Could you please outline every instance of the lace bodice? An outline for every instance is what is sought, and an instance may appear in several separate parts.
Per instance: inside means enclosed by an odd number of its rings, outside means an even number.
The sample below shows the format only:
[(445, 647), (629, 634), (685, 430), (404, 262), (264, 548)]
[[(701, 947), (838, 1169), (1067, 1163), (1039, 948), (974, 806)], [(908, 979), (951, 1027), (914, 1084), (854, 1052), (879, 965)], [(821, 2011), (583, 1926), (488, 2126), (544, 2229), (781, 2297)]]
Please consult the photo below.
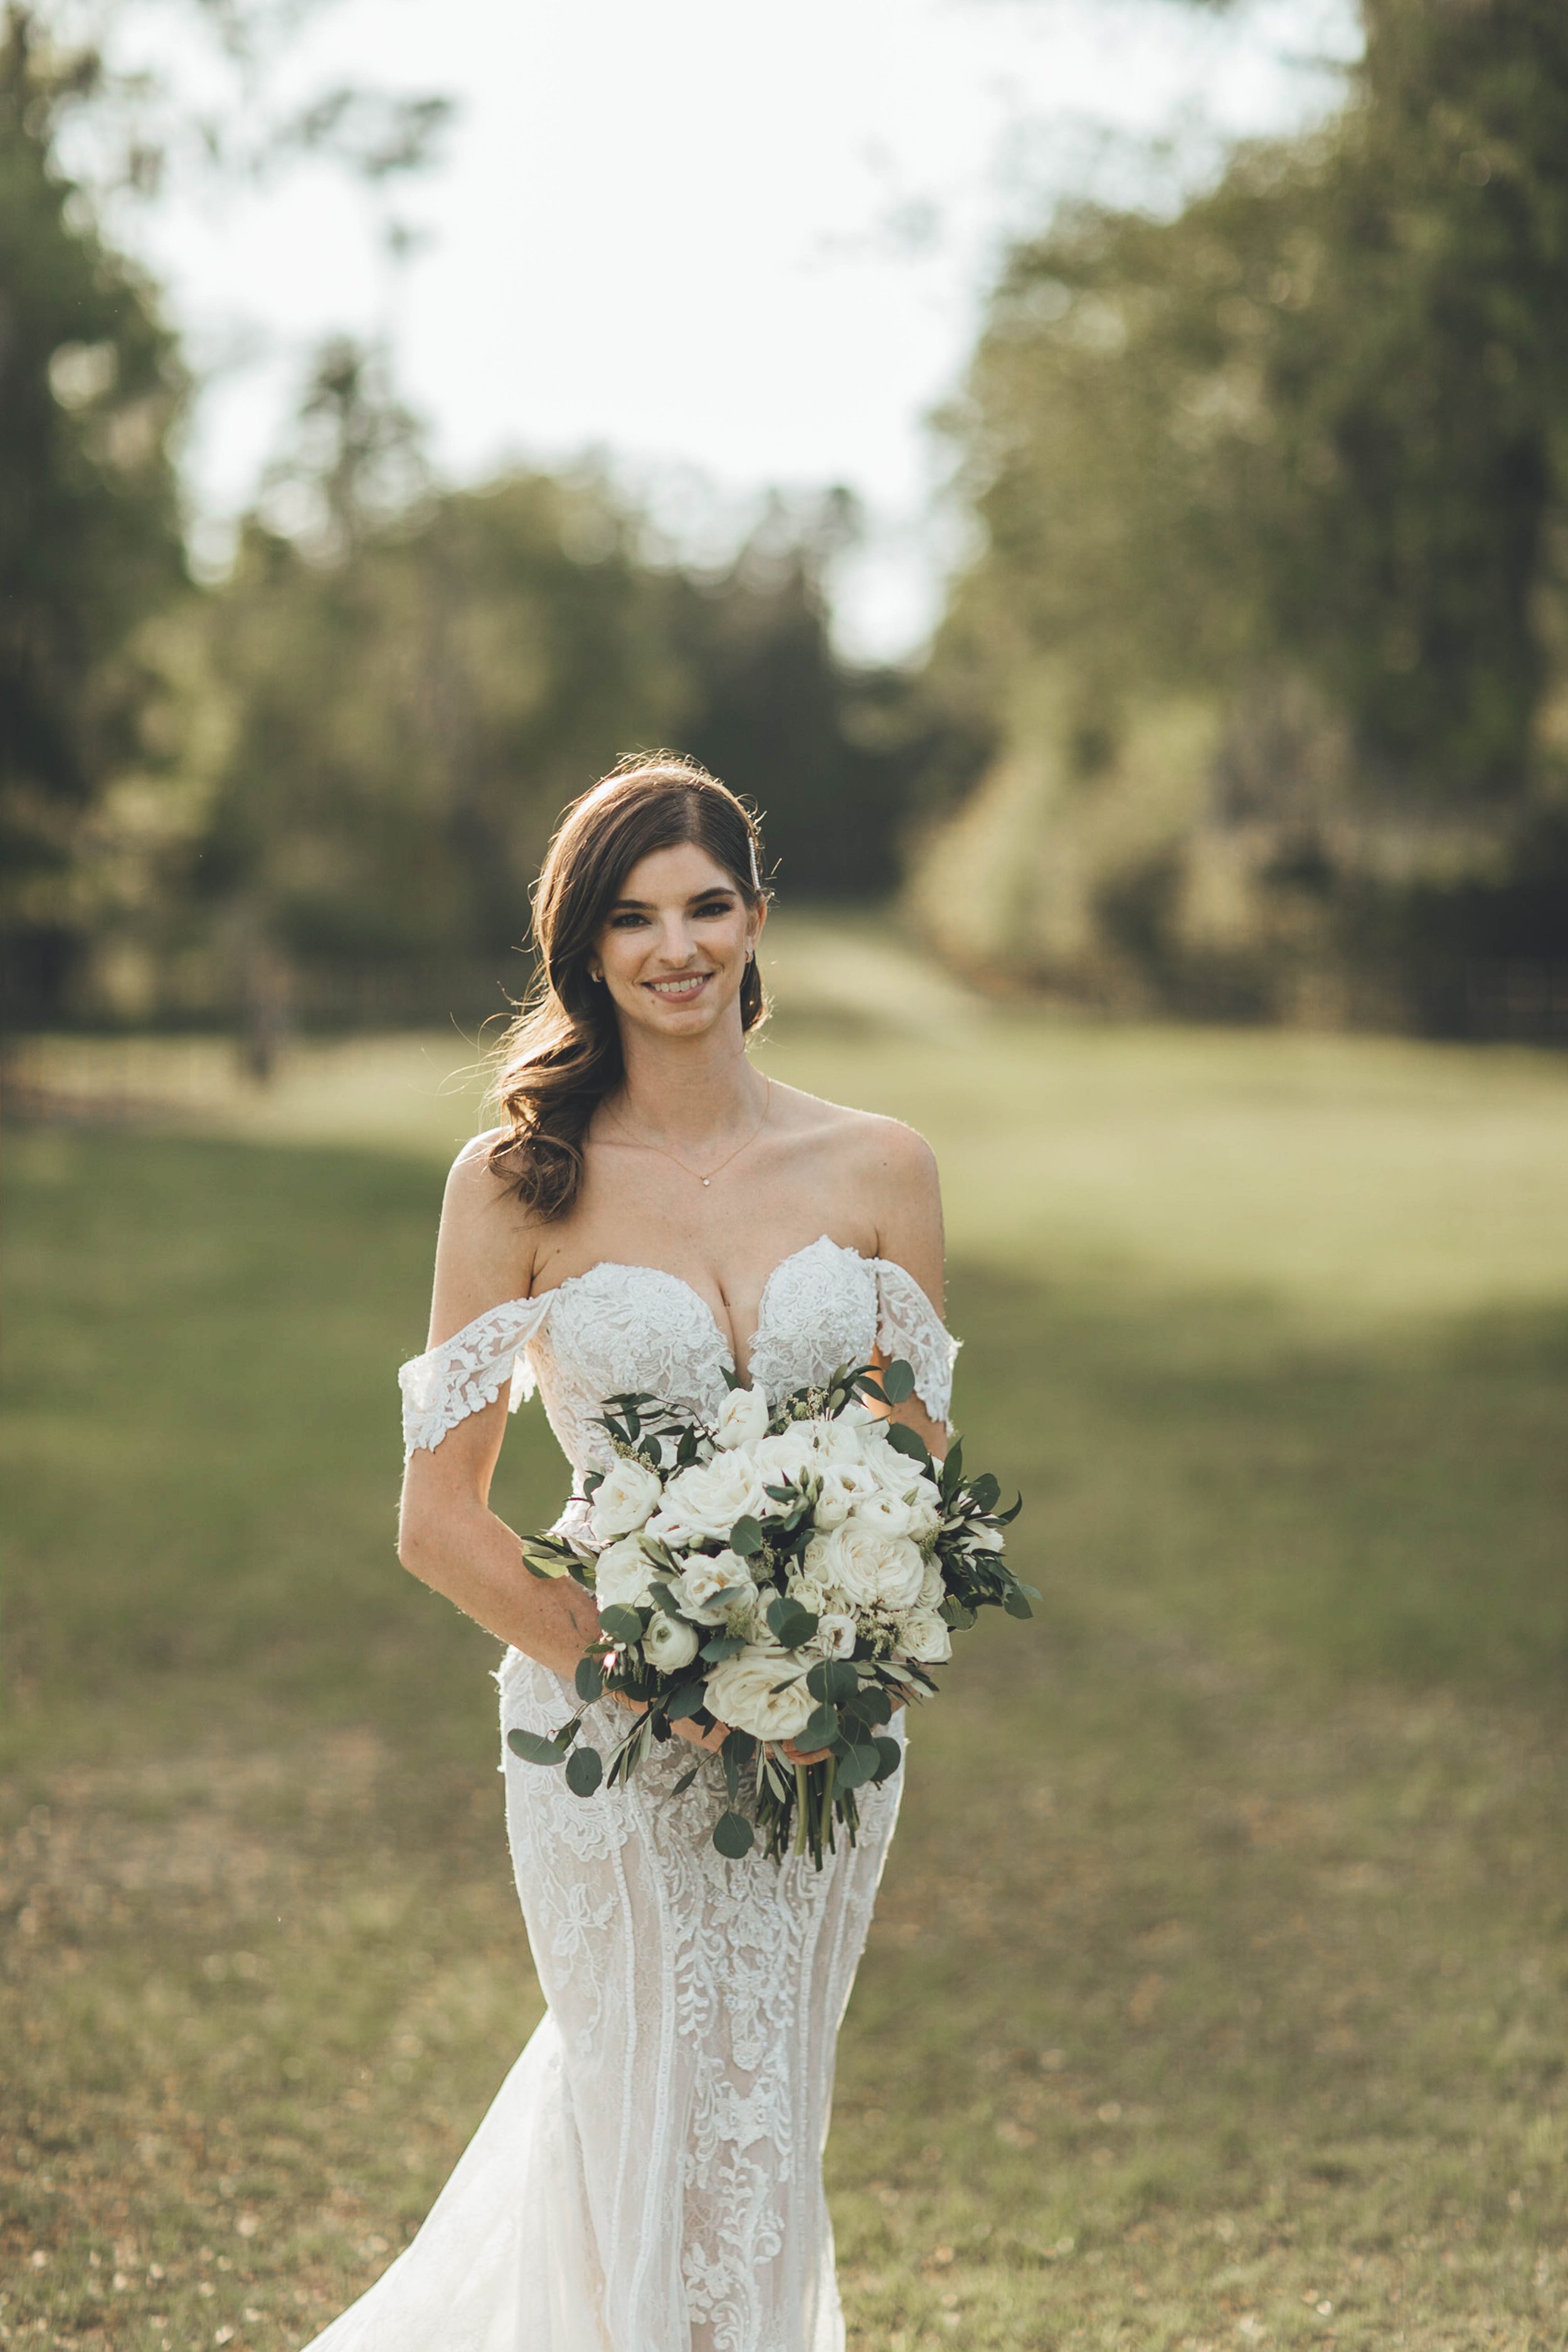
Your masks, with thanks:
[[(557, 1440), (578, 1472), (609, 1462), (608, 1441), (595, 1424), (608, 1395), (640, 1389), (703, 1416), (716, 1410), (726, 1394), (725, 1371), (736, 1369), (727, 1340), (706, 1300), (683, 1278), (655, 1267), (605, 1261), (538, 1297), (500, 1303), (401, 1370), (407, 1450), (433, 1448), (464, 1418), (490, 1403), (507, 1387), (512, 1410), (538, 1386)], [(937, 1422), (947, 1418), (956, 1343), (915, 1279), (896, 1261), (864, 1257), (824, 1235), (777, 1265), (764, 1288), (748, 1354), (749, 1378), (773, 1398), (825, 1379), (841, 1364), (867, 1360), (874, 1348), (911, 1361), (921, 1402)]]

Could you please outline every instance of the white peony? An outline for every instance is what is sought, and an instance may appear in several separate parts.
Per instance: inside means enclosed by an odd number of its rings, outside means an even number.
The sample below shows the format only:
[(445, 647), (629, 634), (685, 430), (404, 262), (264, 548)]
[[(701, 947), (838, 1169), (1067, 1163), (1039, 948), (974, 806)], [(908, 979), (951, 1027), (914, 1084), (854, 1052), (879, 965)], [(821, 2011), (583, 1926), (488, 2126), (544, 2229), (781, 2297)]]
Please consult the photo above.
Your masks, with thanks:
[(663, 1490), (660, 1479), (647, 1465), (625, 1456), (617, 1456), (592, 1496), (592, 1532), (597, 1540), (604, 1544), (642, 1528), (658, 1503)]
[(648, 1662), (662, 1671), (672, 1674), (690, 1664), (696, 1656), (699, 1645), (696, 1629), (659, 1610), (643, 1636), (643, 1648)]
[(766, 1435), (770, 1411), (763, 1390), (753, 1386), (728, 1391), (716, 1416), (714, 1432), (716, 1446), (727, 1450), (755, 1444)]
[(925, 1664), (945, 1662), (951, 1657), (951, 1633), (946, 1622), (934, 1612), (916, 1610), (906, 1619), (901, 1630), (898, 1647), (902, 1654), (915, 1662)]
[(806, 1566), (810, 1580), (841, 1591), (854, 1607), (909, 1608), (918, 1598), (924, 1579), (925, 1562), (917, 1546), (905, 1537), (886, 1534), (855, 1518), (827, 1534), (814, 1536), (807, 1547)]
[(663, 1501), (648, 1524), (648, 1532), (677, 1549), (727, 1538), (737, 1520), (747, 1515), (761, 1519), (772, 1507), (752, 1455), (731, 1451), (718, 1454), (710, 1462), (679, 1472), (664, 1488)]
[(632, 1534), (608, 1545), (599, 1554), (595, 1569), (594, 1597), (601, 1611), (614, 1605), (646, 1606), (651, 1599), (650, 1581), (654, 1565), (637, 1536)]
[(805, 1681), (809, 1664), (771, 1643), (755, 1643), (737, 1655), (715, 1665), (708, 1675), (706, 1703), (717, 1720), (764, 1740), (787, 1741), (797, 1736), (817, 1706)]
[(723, 1622), (727, 1612), (715, 1604), (717, 1595), (739, 1586), (744, 1589), (748, 1599), (753, 1590), (751, 1576), (744, 1559), (728, 1548), (716, 1556), (699, 1555), (690, 1558), (682, 1572), (671, 1580), (671, 1592), (685, 1612), (702, 1623), (713, 1625)]
[(814, 1523), (820, 1529), (830, 1530), (839, 1528), (865, 1504), (880, 1496), (882, 1490), (874, 1474), (863, 1461), (851, 1459), (829, 1463), (822, 1468), (821, 1489), (813, 1511)]

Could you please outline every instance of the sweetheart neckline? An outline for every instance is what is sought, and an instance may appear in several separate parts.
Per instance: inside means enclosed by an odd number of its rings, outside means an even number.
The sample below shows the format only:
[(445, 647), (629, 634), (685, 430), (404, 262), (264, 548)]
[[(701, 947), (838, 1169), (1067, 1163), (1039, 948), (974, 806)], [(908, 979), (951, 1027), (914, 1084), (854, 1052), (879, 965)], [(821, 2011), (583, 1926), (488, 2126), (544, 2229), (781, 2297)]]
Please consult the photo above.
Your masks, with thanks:
[[(603, 1272), (636, 1272), (653, 1275), (678, 1286), (695, 1300), (708, 1319), (724, 1349), (730, 1369), (739, 1377), (739, 1366), (733, 1342), (708, 1299), (687, 1278), (662, 1267), (640, 1262), (603, 1259), (517, 1304), (538, 1304)], [(758, 1300), (757, 1323), (746, 1344), (747, 1383), (749, 1387), (755, 1353), (766, 1329), (768, 1295), (776, 1280), (788, 1267), (824, 1246), (872, 1267), (880, 1262), (846, 1244), (839, 1244), (827, 1232), (777, 1262), (765, 1279)]]

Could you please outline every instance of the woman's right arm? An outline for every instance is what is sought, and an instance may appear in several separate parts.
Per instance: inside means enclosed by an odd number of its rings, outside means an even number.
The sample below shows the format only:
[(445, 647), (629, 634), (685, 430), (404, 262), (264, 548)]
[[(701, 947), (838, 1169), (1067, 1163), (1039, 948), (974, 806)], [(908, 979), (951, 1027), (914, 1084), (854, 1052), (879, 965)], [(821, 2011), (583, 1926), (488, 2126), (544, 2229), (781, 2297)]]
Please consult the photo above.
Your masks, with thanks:
[[(566, 1577), (541, 1581), (526, 1568), (518, 1538), (489, 1508), (490, 1486), (507, 1423), (506, 1393), (458, 1423), (434, 1448), (414, 1450), (404, 1473), (397, 1552), (406, 1569), (496, 1635), (568, 1679), (599, 1628), (591, 1597)], [(428, 1346), (438, 1346), (492, 1306), (527, 1295), (532, 1275), (533, 1236), (514, 1197), (486, 1165), (483, 1137), (458, 1157), (448, 1180), (442, 1215)]]

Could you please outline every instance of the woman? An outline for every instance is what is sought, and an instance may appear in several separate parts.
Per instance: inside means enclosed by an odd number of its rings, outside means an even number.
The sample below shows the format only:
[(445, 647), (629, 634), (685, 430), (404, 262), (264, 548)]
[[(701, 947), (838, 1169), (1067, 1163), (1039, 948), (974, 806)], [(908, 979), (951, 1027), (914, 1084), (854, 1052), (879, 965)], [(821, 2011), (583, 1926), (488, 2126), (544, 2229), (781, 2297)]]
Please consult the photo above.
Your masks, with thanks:
[[(465, 1150), (450, 1174), (440, 1234), (429, 1351), (403, 1370), (409, 1454), (399, 1552), (407, 1567), (509, 1644), (499, 1675), (503, 1727), (552, 1730), (575, 1708), (570, 1676), (597, 1629), (591, 1601), (572, 1582), (536, 1580), (487, 1499), (507, 1402), (538, 1388), (577, 1475), (612, 1457), (595, 1419), (612, 1392), (644, 1390), (702, 1415), (724, 1400), (727, 1370), (778, 1396), (850, 1362), (905, 1356), (919, 1382), (905, 1416), (941, 1451), (954, 1346), (941, 1325), (942, 1228), (933, 1156), (908, 1128), (771, 1083), (747, 1060), (744, 1040), (766, 1010), (756, 956), (767, 908), (758, 832), (738, 799), (695, 764), (662, 755), (622, 767), (570, 808), (546, 859), (534, 909), (540, 981), (507, 1041), (503, 1126)], [(722, 1769), (689, 1722), (630, 1785), (576, 1798), (557, 1773), (507, 1757), (508, 1829), (519, 1895), (549, 2009), (416, 2240), (372, 2289), (319, 2339), (316, 2352), (834, 2352), (844, 2341), (821, 2169), (837, 2037), (897, 1810), (898, 1776), (863, 1798), (862, 1837), (817, 1873), (806, 1860), (724, 1862), (707, 1834), (726, 1802)], [(597, 1708), (586, 1727), (601, 1748), (616, 1735)]]

